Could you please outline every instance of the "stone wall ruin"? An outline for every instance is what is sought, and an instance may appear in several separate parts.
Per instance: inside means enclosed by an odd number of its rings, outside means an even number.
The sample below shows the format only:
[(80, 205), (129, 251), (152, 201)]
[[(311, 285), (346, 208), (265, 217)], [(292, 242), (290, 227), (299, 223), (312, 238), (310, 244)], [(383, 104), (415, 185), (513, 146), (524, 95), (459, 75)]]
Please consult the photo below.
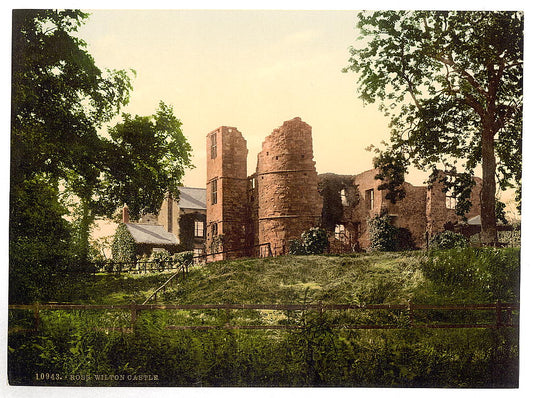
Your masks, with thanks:
[[(379, 171), (375, 169), (350, 176), (341, 176), (329, 173), (321, 175), (317, 174), (313, 157), (312, 128), (298, 117), (285, 122), (266, 137), (257, 158), (256, 172), (247, 177), (247, 142), (235, 127), (222, 126), (207, 135), (207, 212), (206, 249), (208, 261), (247, 256), (266, 255), (258, 245), (270, 243), (271, 254), (276, 255), (288, 254), (290, 241), (299, 238), (304, 231), (316, 226), (325, 227), (330, 233), (332, 250), (342, 251), (364, 249), (370, 245), (367, 220), (376, 215), (389, 214), (396, 226), (408, 230), (417, 246), (424, 247), (428, 237), (443, 230), (446, 224), (457, 223), (459, 219), (454, 210), (449, 204), (442, 183), (436, 182), (429, 186), (414, 186), (405, 182), (406, 197), (394, 204), (385, 198), (385, 193), (377, 188), (382, 183), (374, 178)], [(471, 194), (472, 208), (467, 217), (474, 217), (480, 213), (479, 195), (482, 181), (476, 178), (476, 184)]]

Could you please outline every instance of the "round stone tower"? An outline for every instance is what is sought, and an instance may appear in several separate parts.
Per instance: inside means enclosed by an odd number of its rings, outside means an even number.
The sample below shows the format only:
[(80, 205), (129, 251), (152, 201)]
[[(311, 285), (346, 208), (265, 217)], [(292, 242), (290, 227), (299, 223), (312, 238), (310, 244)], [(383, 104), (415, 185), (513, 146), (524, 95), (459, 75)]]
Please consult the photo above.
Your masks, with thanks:
[(313, 158), (312, 137), (312, 128), (298, 117), (286, 122), (267, 137), (263, 143), (262, 150), (258, 155), (257, 174), (256, 172), (258, 201), (258, 243), (270, 243), (274, 255), (287, 254), (290, 240), (299, 238), (304, 231), (319, 224), (321, 215), (322, 203), (318, 190), (318, 178)]

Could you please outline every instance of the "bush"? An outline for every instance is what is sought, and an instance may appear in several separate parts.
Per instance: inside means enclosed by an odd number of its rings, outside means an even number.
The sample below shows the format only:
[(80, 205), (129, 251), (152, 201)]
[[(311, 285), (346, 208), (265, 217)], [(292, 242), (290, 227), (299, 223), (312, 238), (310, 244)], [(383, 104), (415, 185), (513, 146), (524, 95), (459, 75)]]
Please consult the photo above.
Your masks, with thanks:
[(498, 241), (507, 247), (521, 247), (521, 230), (520, 225), (515, 225), (512, 230), (508, 231), (498, 231)]
[(436, 250), (430, 251), (427, 258), (420, 263), (421, 270), (426, 278), (431, 282), (440, 296), (449, 299), (459, 299), (463, 297), (469, 301), (493, 301), (498, 300), (511, 302), (519, 299), (520, 265), (520, 253), (519, 249), (473, 248), (467, 247), (444, 250)]
[(391, 224), (391, 218), (387, 215), (381, 216), (377, 215), (368, 221), (370, 239), (370, 251), (394, 251), (398, 250), (398, 240), (399, 230)]
[(430, 247), (434, 249), (445, 249), (462, 248), (468, 246), (468, 241), (466, 237), (460, 234), (449, 231), (445, 231), (440, 233), (439, 233), (432, 238), (430, 242)]
[(150, 258), (150, 261), (153, 261), (158, 267), (161, 271), (165, 269), (166, 268), (172, 268), (173, 258), (167, 250), (160, 250), (156, 251), (153, 251)]
[(289, 243), (289, 253), (292, 255), (305, 255), (306, 253), (305, 248), (302, 241), (299, 239), (295, 239), (297, 240), (291, 240)]
[(321, 254), (325, 252), (329, 245), (329, 242), (326, 231), (323, 229), (315, 227), (308, 230), (302, 233), (301, 239), (295, 240), (290, 241), (289, 248), (289, 253), (293, 255), (306, 255)]
[(111, 249), (113, 261), (126, 262), (134, 262), (136, 258), (136, 244), (131, 234), (127, 228), (125, 224), (120, 224), (117, 228), (114, 237)]
[(184, 251), (179, 253), (175, 253), (172, 257), (174, 261), (177, 265), (178, 267), (183, 266), (188, 266), (193, 263), (194, 252), (192, 251)]
[(304, 247), (307, 254), (320, 254), (325, 252), (329, 245), (329, 241), (325, 230), (320, 228), (312, 228), (302, 234), (302, 243)]

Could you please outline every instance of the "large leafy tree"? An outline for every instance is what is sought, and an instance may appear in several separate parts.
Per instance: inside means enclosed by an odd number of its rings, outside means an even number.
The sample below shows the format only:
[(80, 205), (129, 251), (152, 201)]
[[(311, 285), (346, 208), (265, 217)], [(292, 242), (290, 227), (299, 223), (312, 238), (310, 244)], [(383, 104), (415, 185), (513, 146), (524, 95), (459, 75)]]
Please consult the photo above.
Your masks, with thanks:
[(172, 107), (160, 102), (159, 107), (154, 115), (148, 116), (133, 116), (124, 112), (122, 116), (123, 121), (108, 129), (110, 138), (106, 143), (108, 149), (103, 168), (105, 174), (103, 184), (101, 203), (107, 206), (107, 212), (114, 210), (116, 203), (127, 203), (132, 218), (137, 218), (144, 213), (157, 213), (166, 193), (178, 198), (179, 194), (179, 184), (187, 168), (194, 167), (191, 163), (191, 147), (181, 130), (181, 121), (174, 115)]
[(479, 165), (482, 171), (481, 207), (482, 241), (488, 245), (497, 241), (495, 212), (497, 183), (503, 189), (514, 187), (517, 192), (517, 200), (520, 200), (522, 152), (523, 46), (523, 14), (519, 12), (497, 12), (381, 11), (360, 13), (358, 26), (362, 34), (360, 44), (350, 48), (351, 57), (347, 69), (358, 73), (358, 86), (360, 97), (367, 102), (379, 102), (382, 110), (391, 118), (391, 140), (380, 150), (374, 166), (383, 168), (381, 175), (392, 199), (401, 199), (402, 171), (411, 165), (423, 170), (430, 170), (437, 176), (436, 170), (442, 167), (446, 172), (445, 186), (456, 191), (461, 202), (458, 208), (463, 211), (468, 210), (467, 194), (473, 183), (472, 174)]
[[(190, 147), (181, 133), (179, 121), (168, 106), (161, 104), (149, 131), (136, 134), (131, 129), (116, 127), (109, 138), (99, 133), (128, 101), (131, 88), (131, 73), (120, 70), (100, 70), (86, 49), (86, 44), (74, 34), (89, 15), (76, 10), (14, 10), (13, 16), (12, 95), (11, 130), (10, 210), (10, 299), (15, 300), (29, 300), (43, 296), (41, 287), (51, 282), (50, 275), (75, 262), (87, 260), (90, 225), (98, 215), (111, 215), (117, 207), (133, 199), (135, 209), (152, 209), (167, 189), (174, 193), (185, 168), (190, 166)], [(67, 208), (73, 197), (76, 207)], [(65, 215), (70, 215), (74, 222), (66, 222)], [(117, 189), (125, 185), (129, 189)]]
[(72, 225), (63, 218), (68, 213), (61, 193), (67, 190), (81, 197), (87, 197), (88, 186), (94, 185), (99, 173), (95, 161), (101, 143), (96, 130), (112, 117), (127, 101), (131, 87), (129, 75), (123, 71), (101, 71), (85, 48), (85, 43), (72, 35), (89, 15), (75, 10), (14, 10), (12, 22), (12, 85), (10, 195), (10, 298), (16, 300), (29, 300), (45, 296), (42, 288), (51, 284), (50, 273), (63, 269), (68, 264), (74, 232)]

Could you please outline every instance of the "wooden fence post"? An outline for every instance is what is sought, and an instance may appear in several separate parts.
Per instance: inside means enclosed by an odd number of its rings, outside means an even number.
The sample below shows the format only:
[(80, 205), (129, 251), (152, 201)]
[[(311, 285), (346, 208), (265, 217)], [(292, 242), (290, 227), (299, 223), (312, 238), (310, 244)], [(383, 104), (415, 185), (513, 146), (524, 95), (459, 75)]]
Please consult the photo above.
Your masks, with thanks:
[(408, 303), (408, 311), (409, 323), (409, 327), (412, 328), (413, 326), (413, 310), (411, 301), (409, 298)]
[(38, 331), (40, 324), (39, 304), (37, 301), (34, 305), (34, 325), (35, 331)]
[(497, 328), (501, 327), (502, 321), (501, 305), (501, 301), (499, 299), (496, 304), (496, 326)]
[(231, 309), (227, 308), (225, 310), (225, 315), (226, 319), (225, 326), (227, 328), (229, 328), (230, 324), (230, 310)]
[(131, 317), (130, 321), (132, 330), (132, 332), (135, 328), (135, 326), (137, 318), (137, 308), (135, 303), (133, 301), (130, 305)]

